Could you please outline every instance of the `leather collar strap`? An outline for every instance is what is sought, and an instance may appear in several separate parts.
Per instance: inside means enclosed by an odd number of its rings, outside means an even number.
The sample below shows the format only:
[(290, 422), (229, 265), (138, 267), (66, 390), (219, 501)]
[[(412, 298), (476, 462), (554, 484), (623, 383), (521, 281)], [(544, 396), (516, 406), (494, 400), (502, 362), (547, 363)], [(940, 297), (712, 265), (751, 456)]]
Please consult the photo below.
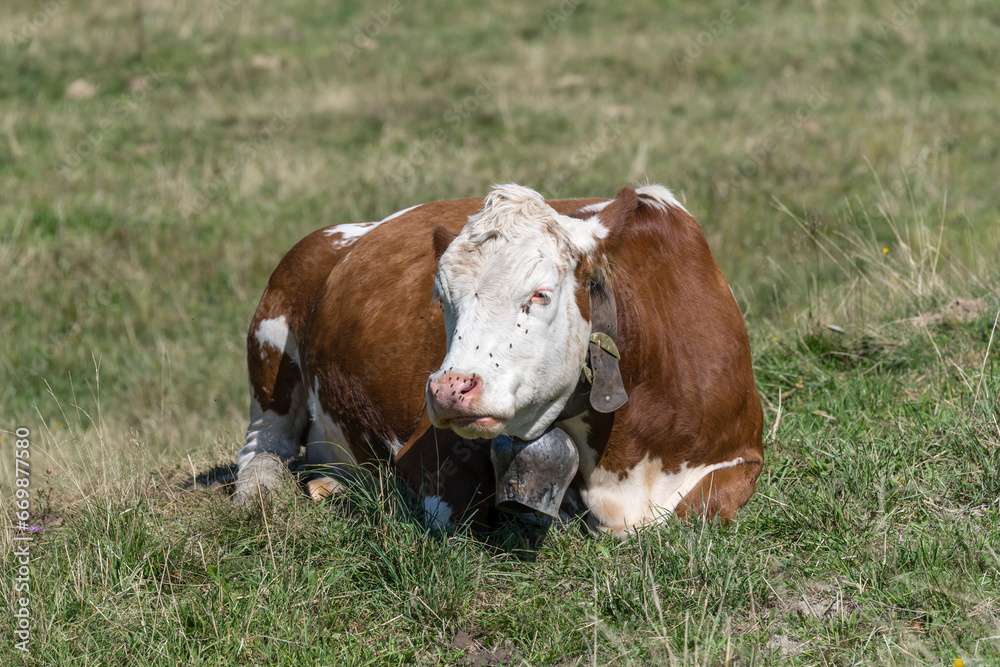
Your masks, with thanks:
[(569, 401), (557, 419), (558, 421), (578, 416), (590, 408), (603, 413), (614, 412), (627, 402), (628, 397), (624, 387), (619, 368), (620, 354), (616, 344), (617, 328), (617, 316), (615, 298), (602, 285), (592, 284), (589, 290), (590, 309), (592, 329), (588, 345), (588, 356), (582, 371), (580, 380)]

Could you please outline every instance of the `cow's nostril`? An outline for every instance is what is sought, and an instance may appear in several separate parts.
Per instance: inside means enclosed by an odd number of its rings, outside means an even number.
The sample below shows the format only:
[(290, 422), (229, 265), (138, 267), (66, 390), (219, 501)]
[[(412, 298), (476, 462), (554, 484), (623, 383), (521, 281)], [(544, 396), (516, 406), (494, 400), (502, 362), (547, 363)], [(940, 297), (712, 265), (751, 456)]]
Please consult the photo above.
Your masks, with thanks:
[(483, 378), (477, 374), (466, 375), (460, 373), (443, 376), (438, 380), (429, 383), (427, 396), (438, 414), (447, 415), (453, 410), (463, 415), (475, 401), (478, 393), (484, 384)]

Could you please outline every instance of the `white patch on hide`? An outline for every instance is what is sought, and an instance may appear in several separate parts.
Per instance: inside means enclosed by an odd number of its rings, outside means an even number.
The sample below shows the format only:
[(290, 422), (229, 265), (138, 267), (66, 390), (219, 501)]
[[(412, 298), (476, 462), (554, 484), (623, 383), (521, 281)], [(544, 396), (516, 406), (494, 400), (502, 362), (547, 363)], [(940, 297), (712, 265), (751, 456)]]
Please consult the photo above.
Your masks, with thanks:
[(386, 444), (394, 458), (400, 450), (401, 450), (405, 443), (401, 442), (398, 438), (394, 438)]
[(597, 452), (588, 445), (590, 428), (584, 419), (590, 412), (585, 410), (584, 414), (556, 423), (556, 426), (566, 432), (574, 442), (577, 448), (579, 457), (579, 469), (585, 480), (589, 478), (597, 463)]
[(323, 230), (323, 233), (329, 237), (332, 244), (339, 249), (353, 245), (356, 241), (376, 227), (383, 223), (399, 217), (423, 205), (419, 204), (399, 211), (377, 222), (348, 223), (331, 226)]
[(267, 354), (263, 348), (269, 347), (287, 354), (297, 365), (298, 361), (297, 349), (294, 339), (291, 335), (285, 315), (281, 315), (277, 318), (266, 319), (261, 322), (255, 334), (257, 340), (261, 347), (261, 357), (263, 360)]
[(642, 198), (644, 202), (664, 212), (668, 212), (668, 207), (675, 207), (687, 212), (687, 209), (676, 198), (669, 189), (661, 185), (654, 184), (641, 187), (636, 189), (636, 193)]
[(423, 205), (424, 204), (419, 204), (396, 212), (385, 218), (376, 224), (380, 224), (399, 217)]
[(327, 417), (320, 422), (313, 422), (310, 428), (307, 444), (306, 463), (318, 465), (343, 464), (354, 464), (354, 458), (341, 428)]
[(314, 377), (314, 383), (308, 394), (308, 411), (312, 422), (307, 440), (309, 463), (338, 464), (356, 464), (356, 460), (342, 429), (323, 408), (319, 396), (319, 379)]
[(581, 495), (601, 524), (602, 529), (619, 536), (631, 529), (645, 525), (663, 522), (702, 479), (714, 471), (744, 464), (742, 457), (729, 461), (715, 464), (690, 467), (685, 462), (677, 473), (663, 472), (661, 460), (652, 458), (648, 455), (620, 480), (618, 473), (598, 468), (592, 472)]
[[(326, 464), (356, 464), (357, 462), (350, 443), (341, 426), (324, 410), (319, 395), (319, 379), (314, 377), (313, 387), (309, 391), (307, 403), (312, 422), (307, 440), (307, 463)], [(389, 441), (380, 443), (393, 457), (405, 445), (395, 437)], [(363, 437), (366, 445), (372, 445), (372, 438), (367, 435)]]
[(576, 212), (578, 213), (597, 213), (601, 211), (610, 204), (611, 204), (613, 200), (609, 200), (593, 204), (583, 207)]
[(358, 223), (347, 223), (331, 226), (324, 230), (324, 234), (328, 236), (339, 235), (341, 241), (349, 242), (362, 236), (380, 223), (378, 222), (362, 222)]
[(376, 226), (380, 224), (379, 222), (364, 222), (362, 223), (350, 223), (335, 225), (324, 230), (324, 234), (330, 237), (330, 241), (333, 246), (338, 249), (350, 246)]
[(423, 505), (426, 515), (427, 525), (434, 529), (443, 529), (451, 525), (452, 510), (450, 506), (442, 500), (440, 496), (426, 496), (423, 501)]

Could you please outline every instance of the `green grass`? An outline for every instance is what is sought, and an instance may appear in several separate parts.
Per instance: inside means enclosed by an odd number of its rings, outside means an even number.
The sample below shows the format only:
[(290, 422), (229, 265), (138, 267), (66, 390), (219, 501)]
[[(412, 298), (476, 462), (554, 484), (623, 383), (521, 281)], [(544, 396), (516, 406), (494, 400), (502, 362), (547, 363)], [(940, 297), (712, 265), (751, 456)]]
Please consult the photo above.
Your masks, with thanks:
[[(1000, 664), (1000, 377), (994, 328), (1000, 280), (1000, 213), (996, 199), (1000, 105), (994, 53), (1000, 34), (1000, 11), (993, 2), (689, 3), (334, 3), (244, 0), (45, 3), (17, 0), (0, 6), (0, 406), (0, 495), (14, 496), (14, 429), (31, 429), (33, 519), (50, 522), (32, 549), (32, 664), (453, 664), (465, 658), (509, 664), (952, 664)], [(672, 187), (700, 223), (746, 315), (767, 419), (766, 466), (755, 497), (732, 526), (670, 524), (621, 543), (509, 526), (492, 535), (429, 535), (390, 482), (320, 505), (289, 494), (266, 519), (239, 517), (223, 495), (190, 489), (191, 476), (233, 459), (247, 419), (244, 333), (269, 273), (292, 243), (323, 224), (380, 218), (417, 202), (484, 194), (493, 183), (514, 180), (553, 196), (612, 196), (620, 185), (647, 179)], [(958, 297), (982, 299), (983, 311), (971, 320), (909, 321)], [(15, 609), (13, 542), (3, 534), (2, 608)], [(11, 614), (0, 620), (0, 664), (16, 664)], [(76, 100), (66, 92), (80, 78), (93, 86), (94, 96)]]

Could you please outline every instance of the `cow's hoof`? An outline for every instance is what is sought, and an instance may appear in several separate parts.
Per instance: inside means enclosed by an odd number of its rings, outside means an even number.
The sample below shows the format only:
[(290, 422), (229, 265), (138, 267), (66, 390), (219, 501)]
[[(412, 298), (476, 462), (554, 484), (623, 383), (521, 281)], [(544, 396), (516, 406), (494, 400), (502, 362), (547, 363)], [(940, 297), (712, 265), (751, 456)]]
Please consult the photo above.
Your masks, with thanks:
[(266, 453), (255, 456), (239, 473), (234, 490), (233, 501), (237, 507), (250, 510), (264, 507), (270, 497), (282, 489), (285, 485), (289, 472), (284, 462), (273, 454)]
[(326, 476), (319, 476), (305, 483), (306, 490), (312, 500), (319, 501), (331, 497), (341, 490), (341, 485), (338, 481)]

